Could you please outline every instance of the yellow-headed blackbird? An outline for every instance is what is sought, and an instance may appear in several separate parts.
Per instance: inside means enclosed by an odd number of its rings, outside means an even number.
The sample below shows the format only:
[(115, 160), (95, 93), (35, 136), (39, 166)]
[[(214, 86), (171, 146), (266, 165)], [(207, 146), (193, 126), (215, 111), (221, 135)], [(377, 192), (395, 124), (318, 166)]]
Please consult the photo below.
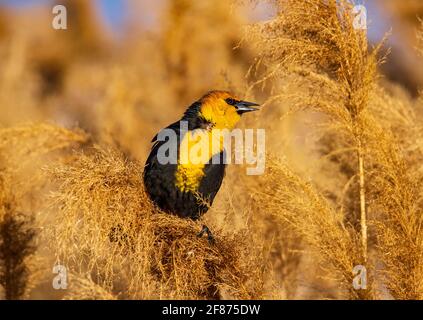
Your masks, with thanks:
[[(225, 171), (225, 152), (223, 142), (213, 143), (216, 138), (215, 132), (233, 129), (243, 113), (257, 110), (258, 104), (240, 100), (228, 92), (224, 91), (211, 91), (195, 102), (186, 110), (182, 118), (161, 131), (171, 130), (175, 132), (174, 149), (177, 159), (173, 161), (164, 161), (159, 157), (164, 155), (160, 148), (169, 143), (170, 135), (167, 139), (159, 138), (160, 133), (153, 138), (153, 146), (145, 166), (143, 177), (146, 190), (153, 202), (164, 211), (185, 218), (197, 219), (209, 209), (221, 185)], [(211, 143), (205, 148), (209, 151), (205, 156), (203, 151), (200, 161), (194, 161), (190, 155), (190, 151), (205, 141)], [(207, 232), (209, 240), (213, 239), (208, 227), (204, 226), (199, 236)], [(166, 154), (170, 156), (171, 146)]]

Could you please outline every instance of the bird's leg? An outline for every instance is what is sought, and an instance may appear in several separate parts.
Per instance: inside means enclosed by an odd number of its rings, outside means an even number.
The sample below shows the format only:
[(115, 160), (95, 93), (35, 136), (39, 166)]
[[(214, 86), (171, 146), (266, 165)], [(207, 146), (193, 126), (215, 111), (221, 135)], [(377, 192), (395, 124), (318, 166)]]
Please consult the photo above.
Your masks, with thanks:
[(197, 235), (197, 237), (201, 238), (205, 232), (206, 234), (207, 232), (207, 238), (210, 244), (214, 244), (215, 242), (214, 236), (213, 235), (209, 228), (205, 225), (204, 226), (203, 224), (202, 229)]

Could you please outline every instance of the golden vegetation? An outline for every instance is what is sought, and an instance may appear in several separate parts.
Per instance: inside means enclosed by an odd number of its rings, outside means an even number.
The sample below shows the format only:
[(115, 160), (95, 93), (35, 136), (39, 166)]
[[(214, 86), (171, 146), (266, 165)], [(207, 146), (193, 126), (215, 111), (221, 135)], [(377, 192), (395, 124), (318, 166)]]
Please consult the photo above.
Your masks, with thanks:
[[(83, 1), (73, 1), (70, 11), (77, 28), (71, 32), (46, 29), (27, 31), (8, 27), (9, 20), (23, 21), (22, 13), (5, 12), (0, 15), (0, 108), (0, 292), (6, 299), (35, 298), (95, 299), (225, 299), (293, 299), (297, 298), (330, 299), (423, 299), (422, 164), (423, 157), (422, 100), (413, 98), (400, 86), (384, 79), (379, 69), (385, 54), (379, 45), (369, 45), (366, 30), (355, 30), (352, 1), (290, 0), (266, 1), (274, 12), (273, 19), (264, 22), (248, 23), (249, 17), (256, 7), (249, 2), (168, 0), (155, 30), (133, 29), (117, 45), (93, 15), (95, 9)], [(144, 192), (141, 176), (151, 139), (158, 130), (179, 118), (185, 107), (209, 89), (231, 89), (240, 96), (264, 102), (260, 113), (242, 121), (246, 128), (266, 128), (267, 171), (259, 177), (246, 176), (244, 167), (230, 166), (225, 182), (205, 220), (216, 236), (215, 246), (195, 236), (203, 224), (163, 214), (150, 203)], [(54, 290), (51, 284), (55, 275), (51, 270), (57, 264), (67, 267), (68, 289)], [(365, 264), (368, 274), (367, 290), (353, 288), (353, 267)], [(34, 54), (32, 38), (35, 33), (56, 50)], [(47, 13), (39, 12), (38, 19), (50, 19)]]
[[(183, 220), (160, 213), (152, 207), (144, 192), (140, 175), (142, 167), (135, 163), (125, 159), (122, 155), (113, 150), (96, 147), (90, 155), (80, 154), (69, 164), (54, 168), (52, 172), (59, 186), (51, 199), (58, 205), (53, 207), (55, 217), (52, 223), (51, 236), (54, 240), (59, 261), (79, 274), (94, 274), (96, 282), (120, 298), (136, 298), (140, 299), (153, 298), (218, 298), (222, 292), (228, 291), (233, 297), (250, 298), (260, 295), (259, 281), (255, 281), (248, 263), (251, 259), (248, 252), (242, 252), (247, 248), (240, 234), (222, 235), (213, 247), (208, 246), (206, 239), (199, 240), (196, 236), (202, 224)], [(121, 282), (115, 287), (117, 281)]]

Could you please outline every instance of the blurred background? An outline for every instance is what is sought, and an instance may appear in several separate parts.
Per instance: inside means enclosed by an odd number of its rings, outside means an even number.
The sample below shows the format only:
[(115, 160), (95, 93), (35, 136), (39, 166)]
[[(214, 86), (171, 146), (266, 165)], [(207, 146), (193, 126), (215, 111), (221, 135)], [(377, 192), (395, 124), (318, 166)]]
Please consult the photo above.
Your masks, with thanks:
[[(246, 75), (255, 58), (254, 49), (244, 39), (246, 24), (269, 20), (276, 13), (271, 1), (226, 1), (160, 0), (156, 1), (138, 0), (97, 0), (93, 1), (75, 0), (62, 1), (44, 0), (0, 0), (0, 67), (3, 72), (0, 76), (0, 125), (8, 126), (21, 122), (48, 120), (67, 126), (77, 125), (95, 135), (118, 144), (136, 157), (141, 157), (149, 146), (148, 141), (156, 130), (177, 118), (189, 104), (211, 89), (230, 89), (243, 96), (250, 81)], [(423, 2), (416, 0), (377, 0), (364, 3), (368, 11), (368, 32), (370, 41), (377, 43), (386, 33), (390, 33), (386, 46), (392, 50), (382, 68), (387, 80), (402, 87), (406, 95), (416, 97), (423, 81), (422, 62), (415, 49), (417, 42), (416, 31), (419, 24), (418, 16), (423, 12)], [(57, 4), (66, 4), (68, 12), (67, 30), (52, 29), (52, 7)]]
[(56, 30), (52, 28), (52, 8), (58, 1), (2, 1), (0, 7), (0, 67), (3, 71), (0, 77), (0, 125), (7, 126), (20, 122), (50, 120), (62, 125), (71, 126), (77, 125), (96, 136), (118, 145), (136, 157), (145, 153), (152, 135), (159, 128), (173, 121), (190, 104), (209, 90), (218, 88), (231, 89), (241, 92), (245, 83), (245, 75), (254, 57), (248, 47), (235, 50), (244, 34), (242, 28), (247, 21), (267, 16), (270, 12), (267, 5), (250, 6), (250, 10), (243, 6), (235, 8), (226, 1), (193, 1), (189, 0), (163, 1), (95, 1), (73, 0), (63, 2), (67, 8), (68, 30)]
[[(45, 0), (0, 0), (0, 125), (8, 127), (23, 122), (48, 121), (68, 127), (79, 126), (98, 140), (117, 145), (128, 154), (143, 161), (150, 147), (150, 139), (161, 128), (179, 118), (184, 109), (210, 89), (231, 90), (243, 97), (247, 92), (260, 102), (266, 101), (270, 91), (251, 92), (246, 89), (262, 75), (248, 72), (257, 59), (257, 48), (246, 39), (248, 24), (270, 20), (275, 14), (274, 2), (249, 0), (228, 1), (224, 0), (160, 0), (156, 1), (138, 0), (69, 0), (65, 1)], [(376, 44), (389, 32), (385, 50), (391, 51), (382, 67), (386, 87), (409, 99), (416, 98), (423, 83), (423, 63), (415, 49), (418, 43), (417, 32), (420, 23), (418, 17), (423, 11), (423, 2), (416, 0), (373, 1), (363, 2), (368, 11), (368, 32), (370, 41)], [(294, 154), (298, 161), (300, 146), (305, 144), (303, 131), (308, 129), (298, 121), (275, 124), (267, 120), (280, 116), (287, 107), (279, 102), (260, 115), (263, 127), (274, 130), (282, 130), (283, 140), (278, 134), (267, 146), (274, 146), (277, 154), (284, 149), (284, 155)], [(67, 8), (67, 30), (52, 29), (53, 5), (65, 4)], [(257, 115), (249, 118), (257, 120)]]

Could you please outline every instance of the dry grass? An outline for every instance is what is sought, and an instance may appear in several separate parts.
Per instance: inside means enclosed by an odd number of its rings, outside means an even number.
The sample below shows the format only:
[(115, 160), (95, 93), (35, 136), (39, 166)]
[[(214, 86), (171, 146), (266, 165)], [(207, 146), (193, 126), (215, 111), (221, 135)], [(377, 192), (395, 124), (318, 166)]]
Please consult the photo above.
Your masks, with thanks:
[(6, 299), (16, 299), (27, 298), (30, 292), (38, 281), (44, 277), (39, 273), (45, 266), (45, 259), (36, 254), (37, 245), (41, 243), (39, 231), (43, 226), (43, 219), (38, 220), (37, 212), (40, 208), (40, 197), (44, 194), (47, 183), (46, 178), (41, 169), (46, 160), (52, 161), (64, 158), (64, 149), (86, 142), (88, 136), (79, 129), (73, 131), (47, 124), (28, 124), (13, 127), (0, 129), (0, 146), (1, 156), (0, 161), (1, 165), (0, 170), (0, 281)]
[(70, 267), (80, 274), (93, 274), (98, 284), (107, 292), (111, 292), (118, 297), (147, 299), (168, 297), (175, 298), (218, 298), (225, 294), (238, 298), (250, 298), (260, 296), (260, 282), (250, 276), (253, 272), (246, 243), (241, 234), (224, 235), (218, 232), (216, 245), (210, 246), (206, 239), (199, 240), (196, 235), (201, 229), (201, 223), (196, 223), (160, 213), (153, 207), (144, 192), (140, 177), (142, 168), (113, 150), (96, 147), (90, 155), (80, 154), (71, 164), (53, 169), (53, 174), (59, 186), (58, 191), (53, 194), (53, 210), (56, 220), (52, 221), (51, 239), (55, 239), (55, 247), (60, 263)]
[[(292, 92), (273, 93), (268, 102), (282, 99), (288, 94), (296, 109), (317, 112), (324, 116), (321, 151), (330, 164), (325, 170), (338, 170), (345, 185), (333, 186), (321, 185), (323, 193), (315, 195), (308, 184), (287, 173), (282, 165), (278, 175), (285, 177), (279, 185), (280, 191), (275, 193), (274, 184), (268, 194), (282, 204), (278, 215), (299, 229), (306, 241), (318, 250), (320, 256), (325, 257), (325, 262), (335, 266), (335, 271), (342, 274), (341, 283), (351, 289), (351, 270), (354, 265), (365, 264), (369, 272), (369, 290), (362, 292), (352, 290), (348, 293), (351, 298), (373, 298), (379, 296), (373, 289), (374, 273), (371, 267), (384, 263), (383, 272), (390, 276), (386, 284), (396, 298), (419, 298), (421, 273), (420, 267), (421, 255), (421, 221), (417, 204), (420, 200), (419, 175), (410, 175), (411, 167), (392, 130), (393, 125), (406, 129), (408, 142), (417, 140), (419, 136), (409, 136), (410, 132), (419, 132), (415, 123), (401, 123), (406, 115), (397, 112), (410, 112), (410, 108), (405, 106), (377, 109), (372, 107), (373, 102), (386, 96), (377, 84), (378, 47), (368, 52), (365, 31), (353, 29), (352, 2), (293, 1), (279, 1), (279, 13), (277, 18), (268, 23), (259, 25), (253, 29), (258, 36), (261, 48), (265, 48), (258, 61), (258, 65), (265, 64), (269, 71), (262, 81), (280, 80), (295, 81), (300, 89), (298, 95)], [(379, 119), (381, 113), (391, 118), (388, 124)], [(397, 270), (406, 270), (414, 280)], [(368, 228), (373, 226), (375, 230), (368, 235)], [(374, 235), (377, 239), (375, 245), (370, 238)], [(359, 238), (361, 243), (361, 251), (357, 251)], [(332, 204), (327, 204), (325, 199), (334, 200)], [(303, 195), (304, 199), (298, 199), (298, 194)], [(252, 85), (262, 85), (261, 81)], [(370, 212), (371, 220), (366, 216)]]
[(360, 249), (360, 241), (359, 234), (350, 226), (344, 224), (342, 212), (335, 211), (331, 205), (313, 186), (296, 175), (283, 163), (277, 160), (271, 160), (264, 190), (256, 195), (260, 198), (264, 198), (267, 211), (278, 219), (280, 224), (285, 224), (296, 231), (307, 244), (311, 245), (313, 249), (317, 251), (319, 259), (326, 270), (328, 277), (334, 280), (338, 280), (341, 286), (339, 291), (349, 293), (343, 297), (364, 298), (370, 293), (366, 291), (355, 290), (352, 286), (353, 275), (352, 270), (354, 266), (362, 263), (362, 253)]
[[(422, 208), (422, 178), (421, 165), (422, 149), (419, 143), (422, 131), (417, 119), (410, 106), (398, 104), (399, 108), (393, 115), (392, 123), (395, 123), (397, 128), (392, 131), (387, 130), (386, 124), (375, 123), (375, 119), (367, 125), (372, 126), (371, 152), (372, 171), (370, 172), (371, 182), (369, 193), (372, 197), (372, 208), (375, 213), (375, 232), (377, 239), (377, 249), (384, 266), (382, 273), (388, 279), (386, 284), (395, 298), (402, 299), (422, 299), (422, 262), (423, 236), (422, 231), (423, 221), (421, 216)], [(392, 98), (384, 95), (384, 104)]]

